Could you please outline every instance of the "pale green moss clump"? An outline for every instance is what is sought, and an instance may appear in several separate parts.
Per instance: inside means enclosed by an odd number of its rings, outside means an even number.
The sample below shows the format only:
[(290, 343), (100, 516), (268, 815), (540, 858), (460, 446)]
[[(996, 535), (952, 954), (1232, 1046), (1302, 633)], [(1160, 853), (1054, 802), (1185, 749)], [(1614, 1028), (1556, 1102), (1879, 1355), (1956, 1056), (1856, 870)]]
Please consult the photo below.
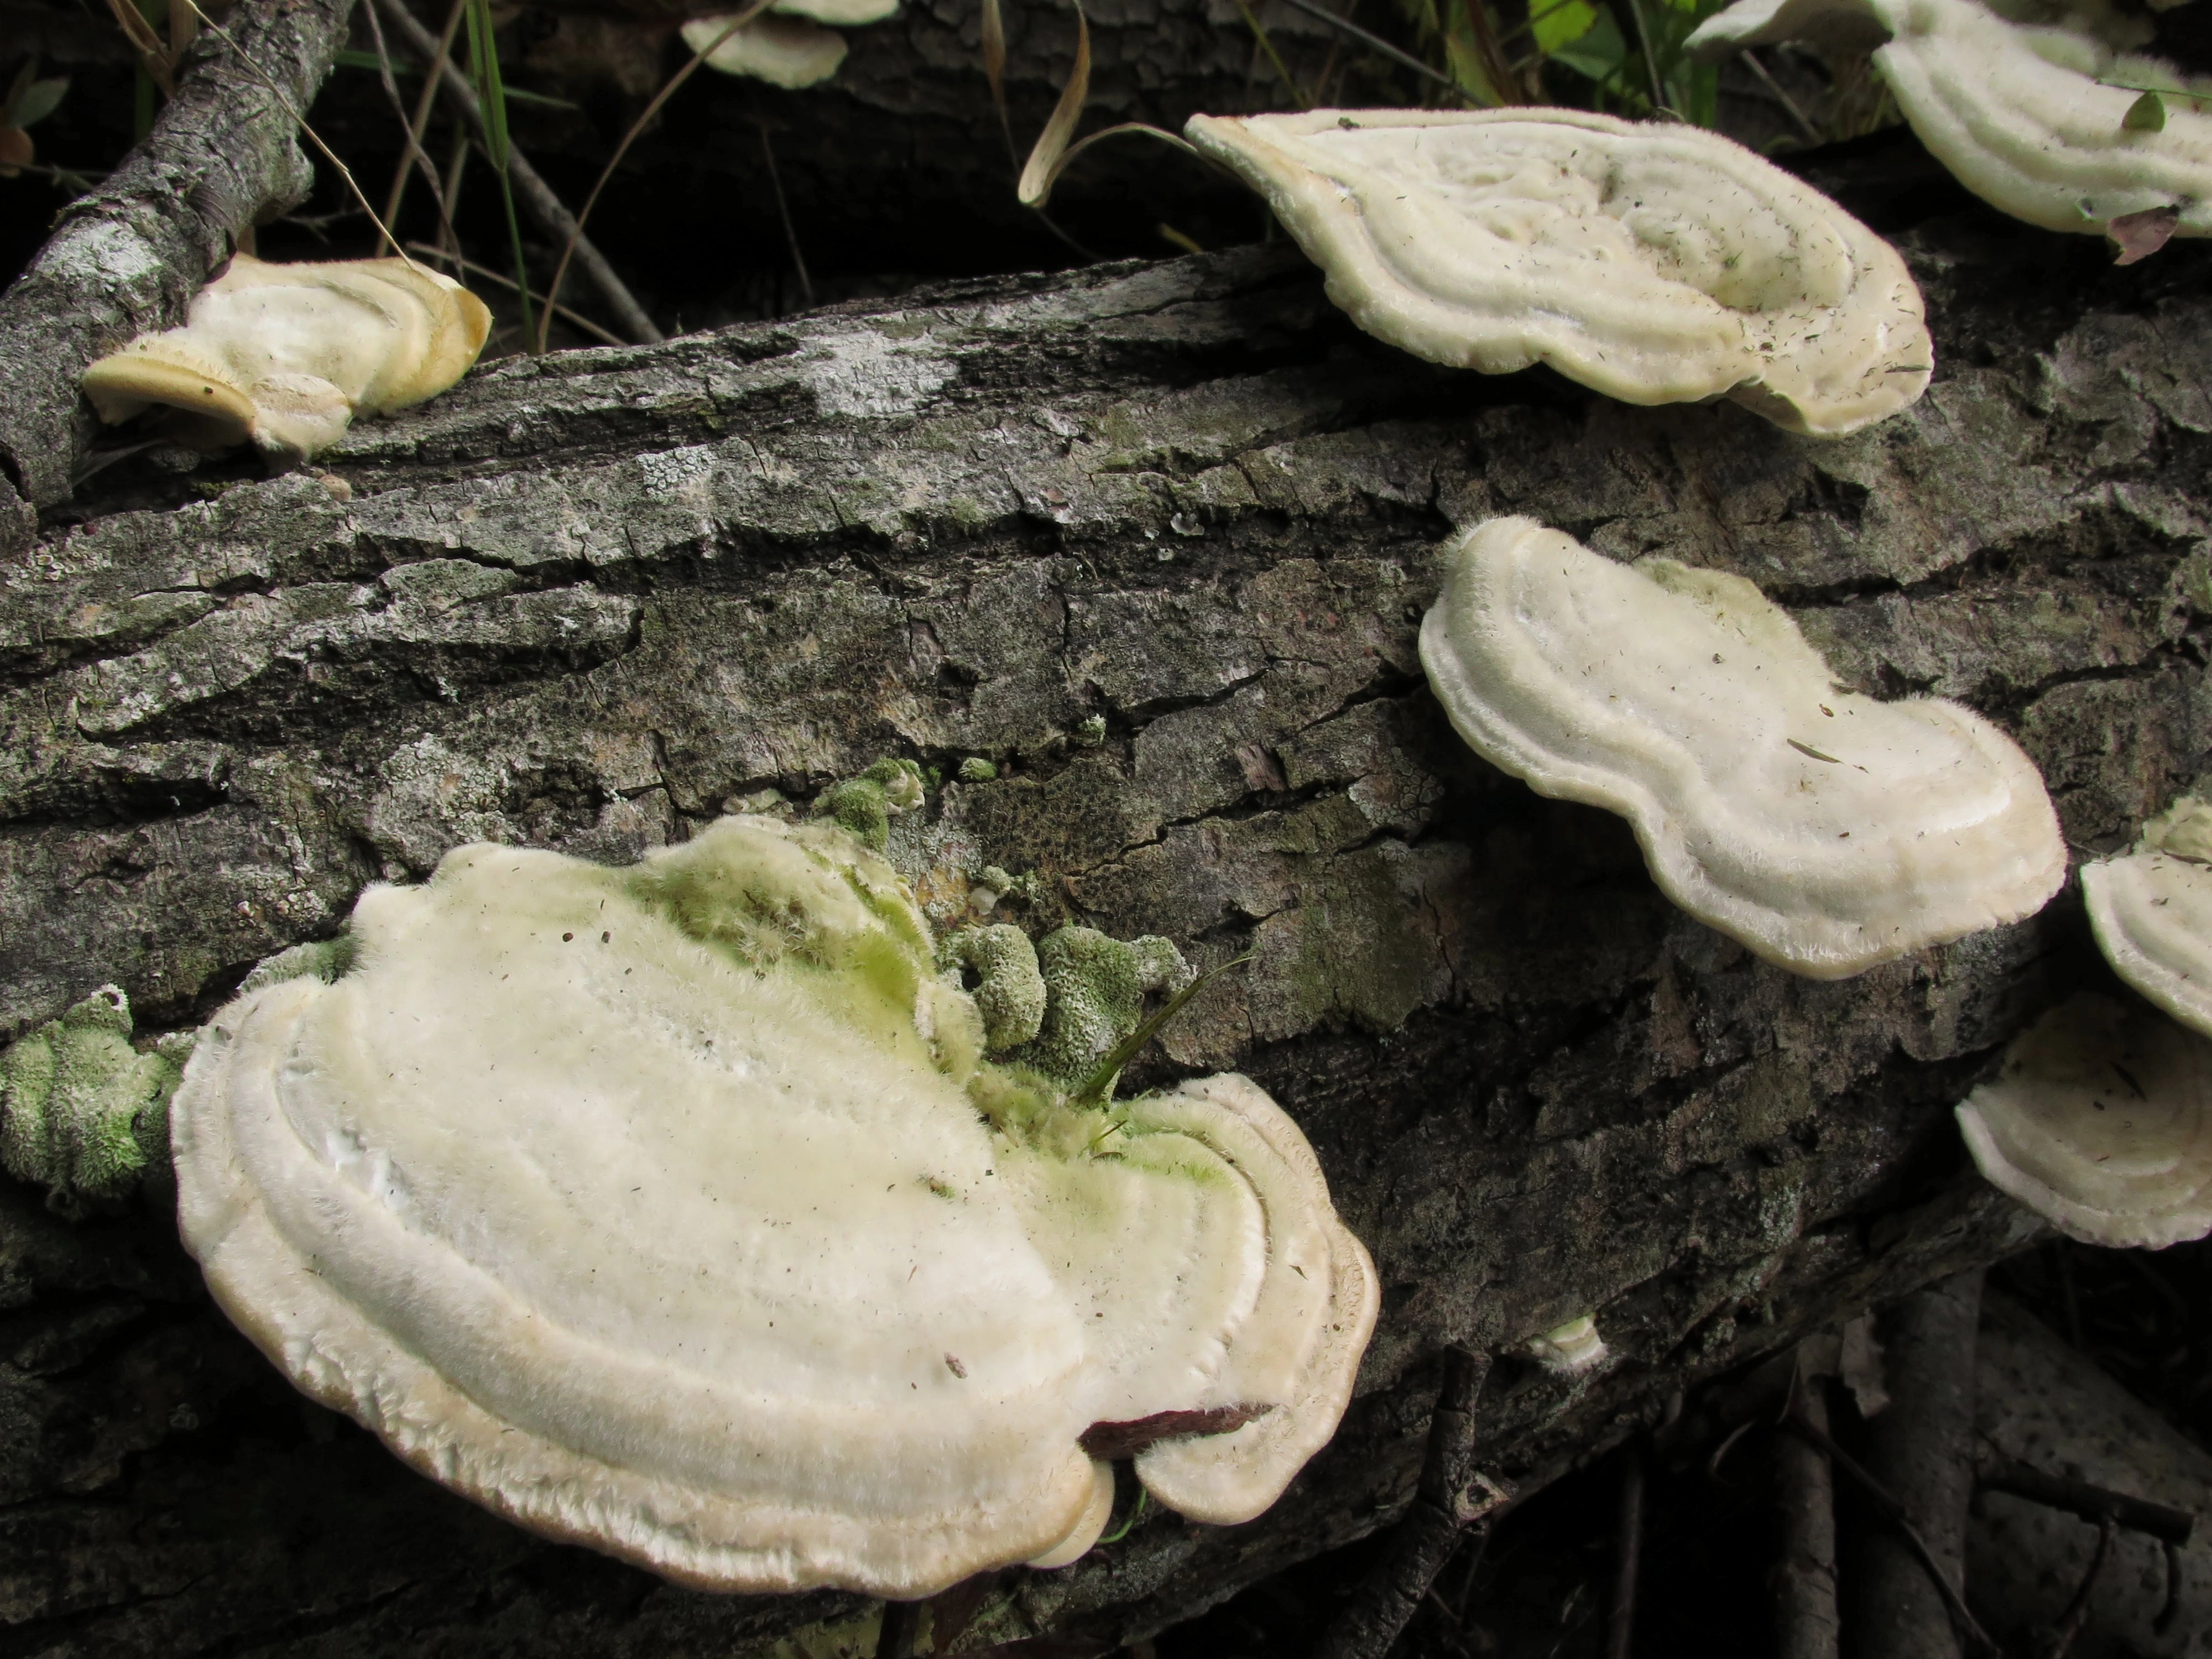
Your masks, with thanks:
[(817, 806), (817, 812), (826, 813), (871, 849), (880, 851), (887, 844), (890, 817), (921, 807), (926, 799), (926, 783), (919, 765), (909, 759), (887, 759), (875, 763), (857, 777), (840, 782), (825, 791)]
[(1116, 1046), (1139, 1028), (1145, 997), (1155, 993), (1174, 994), (1188, 983), (1193, 973), (1171, 940), (1150, 935), (1123, 942), (1092, 928), (1068, 925), (1049, 935), (1036, 947), (1039, 969), (1047, 991), (1047, 1002), (1038, 1036), (1008, 1057), (1068, 1089), (1080, 1086)]
[(132, 1048), (131, 1010), (124, 991), (109, 984), (18, 1041), (0, 1060), (0, 1164), (15, 1178), (46, 1187), (50, 1206), (66, 1213), (82, 1213), (92, 1202), (123, 1199), (144, 1178), (164, 1179), (168, 1169), (168, 1105), (192, 1046), (188, 1033), (163, 1037), (150, 1053)]
[(252, 969), (240, 985), (238, 994), (244, 995), (269, 985), (299, 977), (312, 976), (326, 984), (335, 982), (351, 965), (356, 948), (350, 934), (341, 934), (332, 939), (301, 944), (265, 958)]
[(960, 930), (944, 941), (939, 959), (948, 969), (967, 969), (977, 977), (971, 994), (982, 1018), (987, 1050), (995, 1054), (1030, 1042), (1037, 1036), (1048, 1004), (1048, 988), (1040, 970), (1036, 951), (1019, 927), (1003, 923)]

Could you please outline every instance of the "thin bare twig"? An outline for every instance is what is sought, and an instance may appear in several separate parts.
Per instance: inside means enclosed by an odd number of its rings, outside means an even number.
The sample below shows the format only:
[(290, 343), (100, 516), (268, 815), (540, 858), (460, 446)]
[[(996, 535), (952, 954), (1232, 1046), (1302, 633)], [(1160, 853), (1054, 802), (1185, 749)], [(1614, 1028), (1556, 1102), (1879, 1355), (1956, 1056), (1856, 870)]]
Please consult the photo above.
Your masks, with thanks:
[(2086, 1621), (2094, 1589), (2107, 1561), (2117, 1529), (2117, 1523), (2108, 1516), (2100, 1520), (2097, 1540), (2089, 1563), (2076, 1591), (2059, 1620), (2051, 1643), (2045, 1651), (2045, 1659), (2064, 1659)]
[(769, 130), (764, 122), (758, 125), (766, 169), (806, 307), (811, 310), (816, 303), (813, 289), (781, 180)]
[(1616, 1575), (1608, 1627), (1607, 1659), (1632, 1659), (1644, 1505), (1644, 1462), (1641, 1445), (1633, 1440), (1621, 1447), (1622, 1468), (1619, 1495), (1616, 1534)]
[(1811, 145), (1817, 147), (1824, 142), (1820, 133), (1790, 94), (1776, 80), (1753, 50), (1747, 49), (1740, 54), (1741, 59), (1797, 125)]
[(1803, 1439), (1826, 1455), (1833, 1468), (1849, 1479), (1899, 1534), (1930, 1577), (1961, 1635), (1978, 1652), (1999, 1659), (2001, 1650), (1981, 1627), (1907, 1516), (1903, 1505), (1889, 1490), (1826, 1434), (1794, 1411), (1781, 1418), (1778, 1427)]
[(1444, 1370), (1413, 1504), (1398, 1525), (1389, 1553), (1376, 1565), (1322, 1636), (1316, 1659), (1382, 1659), (1469, 1528), (1484, 1528), (1512, 1497), (1508, 1488), (1481, 1475), (1474, 1464), (1474, 1404), (1489, 1366), (1488, 1358), (1455, 1346), (1444, 1350)]
[(110, 10), (125, 37), (139, 56), (142, 67), (167, 100), (174, 97), (173, 62), (168, 48), (130, 0), (108, 0)]
[[(512, 278), (454, 252), (419, 242), (410, 242), (408, 248), (426, 257), (449, 263), (477, 276), (495, 283), (512, 293), (515, 286)], [(565, 321), (607, 344), (620, 347), (629, 343), (599, 325), (567, 307), (552, 307)], [(544, 295), (532, 294), (532, 299), (542, 307), (550, 305)]]
[[(549, 294), (557, 300), (572, 257), (577, 256), (583, 244), (583, 229), (603, 191), (631, 146), (669, 100), (723, 43), (766, 10), (773, 0), (757, 0), (733, 18), (725, 28), (694, 52), (690, 60), (671, 76), (629, 128), (606, 162), (576, 216), (548, 286)], [(537, 349), (544, 351), (545, 332), (541, 329)]]
[(1286, 0), (1291, 6), (1335, 28), (1374, 52), (1413, 71), (1456, 92), (1457, 86), (1451, 77), (1399, 47), (1318, 3), (1318, 0)]
[[(462, 21), (466, 0), (454, 0), (439, 40), (434, 62), (427, 70), (411, 115), (401, 111), (408, 143), (395, 171), (386, 204), (386, 223), (397, 226), (412, 167), (420, 167), (435, 199), (440, 212), (441, 245), (453, 240), (447, 194), (422, 146), (441, 78), (437, 69), (449, 56)], [(362, 8), (369, 17), (388, 90), (396, 106), (400, 100), (386, 52), (380, 9), (374, 4)]]
[[(1779, 1516), (1780, 1550), (1772, 1574), (1777, 1659), (1836, 1659), (1839, 1650), (1839, 1617), (1836, 1590), (1836, 1539), (1832, 1472), (1824, 1455), (1796, 1437), (1781, 1437), (1774, 1446)], [(1790, 1378), (1791, 1408), (1825, 1432), (1829, 1424), (1822, 1377), (1807, 1375), (1806, 1346), (1801, 1344)]]
[[(200, 23), (230, 48), (240, 64), (260, 82), (302, 133), (333, 166), (363, 211), (367, 213), (386, 243), (398, 246), (387, 227), (368, 200), (349, 167), (322, 139), (284, 93), (281, 86), (247, 54), (231, 34), (202, 9), (197, 0), (179, 0), (199, 17)], [(410, 266), (414, 263), (402, 250), (398, 256)]]
[(2098, 1523), (2105, 1520), (2179, 1546), (2189, 1541), (2198, 1517), (2193, 1512), (2051, 1474), (2009, 1459), (1978, 1471), (1975, 1483), (1979, 1491), (1995, 1491), (2070, 1513), (2083, 1520)]
[[(555, 237), (575, 236), (575, 258), (613, 312), (621, 326), (638, 343), (654, 343), (665, 337), (593, 244), (580, 234), (574, 218), (520, 150), (509, 146), (508, 169), (516, 194), (544, 228)], [(485, 116), (467, 77), (448, 58), (439, 67), (443, 95), (480, 133), (485, 131)], [(382, 5), (386, 18), (426, 64), (435, 59), (435, 38), (408, 9), (403, 0), (369, 0)]]

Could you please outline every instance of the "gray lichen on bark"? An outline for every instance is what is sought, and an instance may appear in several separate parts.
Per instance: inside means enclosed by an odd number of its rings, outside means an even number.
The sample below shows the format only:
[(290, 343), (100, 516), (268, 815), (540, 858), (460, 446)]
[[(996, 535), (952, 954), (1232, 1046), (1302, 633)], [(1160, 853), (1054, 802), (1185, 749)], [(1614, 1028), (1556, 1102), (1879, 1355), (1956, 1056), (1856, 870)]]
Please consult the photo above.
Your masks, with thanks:
[[(1125, 1640), (1383, 1522), (1407, 1500), (1443, 1344), (1493, 1353), (1594, 1310), (1615, 1358), (1577, 1380), (1500, 1360), (1477, 1413), (1483, 1465), (1533, 1487), (1655, 1416), (1668, 1390), (2025, 1240), (2034, 1224), (1964, 1170), (1948, 1113), (2003, 1041), (2095, 967), (2075, 904), (1833, 984), (1791, 979), (1667, 907), (1618, 820), (1534, 795), (1460, 746), (1425, 691), (1412, 647), (1443, 532), (1486, 513), (1528, 512), (1619, 557), (1658, 553), (1759, 580), (1862, 689), (1959, 695), (2008, 727), (2043, 768), (2077, 846), (2116, 846), (2203, 763), (2209, 324), (2195, 249), (2117, 276), (2045, 257), (2035, 307), (2004, 286), (2023, 257), (2007, 233), (1967, 217), (1907, 242), (1943, 335), (1941, 377), (1914, 410), (1839, 443), (1790, 437), (1735, 407), (1626, 410), (1532, 375), (1492, 381), (1419, 366), (1354, 333), (1294, 255), (1263, 250), (988, 284), (635, 349), (501, 363), (408, 417), (358, 427), (326, 460), (351, 497), (297, 475), (58, 528), (0, 580), (0, 1023), (12, 1036), (112, 980), (155, 1025), (200, 1018), (263, 957), (331, 932), (367, 881), (419, 878), (456, 842), (489, 837), (623, 861), (771, 789), (800, 805), (889, 754), (937, 769), (933, 799), (889, 823), (889, 850), (945, 919), (988, 866), (1036, 877), (993, 921), (1170, 938), (1201, 970), (1250, 950), (1249, 966), (1208, 985), (1126, 1086), (1188, 1068), (1248, 1070), (1300, 1120), (1384, 1279), (1384, 1314), (1343, 1431), (1273, 1512), (1231, 1530), (1156, 1519), (1066, 1571), (1007, 1580), (975, 1638), (1077, 1628)], [(269, 1639), (310, 1603), (327, 1654), (459, 1652), (495, 1627), (538, 1652), (728, 1653), (849, 1601), (717, 1601), (534, 1541), (436, 1492), (289, 1392), (206, 1304), (159, 1217), (70, 1232), (0, 1190), (0, 1282), (15, 1314), (6, 1492), (40, 1502), (10, 1615), (119, 1653)], [(282, 1540), (309, 1516), (324, 1544), (297, 1558)], [(133, 1529), (132, 1517), (191, 1512), (192, 1528)]]

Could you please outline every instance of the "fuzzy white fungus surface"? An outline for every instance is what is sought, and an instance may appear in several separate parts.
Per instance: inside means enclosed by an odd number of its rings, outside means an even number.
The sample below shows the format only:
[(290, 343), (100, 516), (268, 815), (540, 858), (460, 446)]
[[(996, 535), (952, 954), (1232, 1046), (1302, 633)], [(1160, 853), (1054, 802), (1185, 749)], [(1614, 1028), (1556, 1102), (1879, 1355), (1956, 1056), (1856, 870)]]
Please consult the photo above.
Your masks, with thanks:
[(238, 253), (224, 273), (195, 296), (182, 327), (142, 336), (86, 368), (83, 387), (103, 421), (118, 423), (160, 404), (185, 411), (183, 440), (211, 450), (251, 440), (264, 450), (296, 458), (310, 457), (337, 441), (355, 416), (392, 412), (420, 403), (453, 385), (475, 361), (489, 332), (489, 313), (480, 300), (448, 277), (397, 258), (274, 264)]
[(981, 1059), (982, 1026), (968, 996), (936, 975), (927, 926), (891, 868), (838, 829), (740, 817), (626, 870), (492, 845), (457, 848), (425, 886), (370, 888), (354, 911), (357, 960), (332, 982), (295, 977), (241, 996), (210, 1025), (172, 1112), (182, 1231), (226, 1311), (305, 1391), (362, 1420), (413, 1465), (522, 1523), (718, 1589), (784, 1590), (821, 1585), (916, 1597), (995, 1565), (1079, 1556), (1104, 1525), (1112, 1486), (1078, 1441), (1090, 1425), (1237, 1407), (1258, 1414), (1230, 1432), (1154, 1443), (1137, 1468), (1159, 1500), (1199, 1520), (1237, 1522), (1261, 1512), (1336, 1425), (1376, 1312), (1372, 1267), (1332, 1211), (1315, 1157), (1287, 1116), (1245, 1079), (1220, 1076), (1103, 1109), (1078, 1109)]
[(1186, 136), (1264, 194), (1281, 222), (1327, 275), (1329, 296), (1369, 332), (1429, 361), (1503, 374), (1541, 362), (1613, 398), (1644, 405), (1731, 396), (1791, 429), (1827, 436), (1848, 433), (1911, 404), (1926, 386), (1933, 361), (1918, 289), (1894, 250), (1826, 198), (1730, 140), (1686, 125), (1637, 125), (1602, 114), (1543, 108), (1468, 112), (1376, 110), (1191, 118)]
[[(1998, 9), (1969, 0), (1741, 0), (1702, 24), (1687, 42), (1692, 52), (1712, 58), (1747, 46), (1784, 40), (1886, 40), (1872, 59), (1920, 140), (1967, 188), (2009, 215), (2050, 230), (2105, 234), (2116, 217), (2170, 208), (2179, 215), (2173, 234), (2212, 235), (2212, 115), (2197, 99), (2212, 96), (2212, 82), (2185, 76), (2170, 63), (2130, 50), (2148, 33), (2140, 20), (2102, 7), (2010, 4)], [(2165, 93), (2161, 129), (2130, 125), (2128, 116), (2148, 88)]]
[(2201, 1034), (2212, 1037), (2212, 805), (2186, 797), (2147, 826), (2136, 848), (2126, 855), (2082, 866), (2081, 884), (2094, 934), (2108, 961), (2129, 985), (2161, 1009)]
[(2148, 1008), (2084, 993), (2047, 1014), (2008, 1048), (1998, 1078), (1976, 1089), (1955, 1110), (1966, 1141), (1984, 1177), (2075, 1239), (2103, 1246), (2160, 1248), (2212, 1232), (2212, 1042)]
[(728, 75), (758, 79), (787, 89), (802, 89), (831, 78), (841, 65), (849, 48), (841, 33), (806, 19), (814, 15), (811, 10), (797, 16), (779, 15), (787, 9), (778, 7), (777, 11), (729, 29), (737, 14), (694, 18), (681, 26), (682, 39), (695, 52), (708, 50), (704, 60), (708, 66)]
[(2067, 860), (2055, 813), (2033, 763), (1996, 726), (1956, 703), (1923, 697), (1887, 703), (1839, 690), (1788, 615), (1745, 579), (1658, 560), (1619, 564), (1528, 519), (1484, 522), (1446, 546), (1443, 591), (1420, 630), (1420, 653), (1432, 689), (1460, 733), (1480, 754), (1546, 794), (1601, 805), (1629, 819), (1660, 888), (1683, 909), (1795, 973), (1831, 979), (2036, 912), (2063, 881)]

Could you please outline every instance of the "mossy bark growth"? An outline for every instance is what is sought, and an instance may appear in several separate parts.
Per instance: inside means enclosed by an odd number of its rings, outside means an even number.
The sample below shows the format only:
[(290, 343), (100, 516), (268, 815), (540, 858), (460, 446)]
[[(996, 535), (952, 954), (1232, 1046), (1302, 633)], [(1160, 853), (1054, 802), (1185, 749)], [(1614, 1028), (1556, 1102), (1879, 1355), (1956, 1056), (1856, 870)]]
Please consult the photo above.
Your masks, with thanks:
[[(1224, 1531), (1154, 1515), (1068, 1571), (1007, 1576), (966, 1642), (1058, 1630), (1124, 1639), (1388, 1521), (1409, 1498), (1444, 1344), (1501, 1355), (1476, 1411), (1480, 1467), (1530, 1488), (1657, 1416), (1670, 1392), (1850, 1311), (2014, 1249), (2033, 1225), (1965, 1169), (1949, 1109), (2033, 1015), (2101, 970), (2070, 895), (2035, 920), (1830, 984), (1790, 978), (1668, 907), (1618, 820), (1536, 796), (1469, 756), (1425, 694), (1413, 651), (1437, 544), (1455, 521), (1528, 512), (1620, 557), (1656, 553), (1759, 580), (1859, 690), (1960, 696), (2011, 730), (2043, 768), (2078, 848), (2114, 848), (2193, 778), (2205, 755), (2211, 260), (2185, 246), (2116, 273), (2094, 247), (2011, 228), (1949, 202), (1905, 240), (1940, 333), (1937, 384), (1913, 410), (1846, 441), (1793, 438), (1738, 407), (1626, 409), (1533, 374), (1496, 380), (1429, 369), (1355, 333), (1295, 254), (1266, 249), (991, 284), (636, 349), (505, 363), (403, 419), (356, 427), (318, 476), (173, 479), (119, 465), (0, 578), (0, 1027), (15, 1037), (107, 981), (125, 988), (143, 1033), (202, 1018), (262, 957), (331, 933), (365, 882), (420, 878), (456, 842), (497, 838), (621, 862), (739, 805), (799, 806), (887, 756), (935, 770), (925, 804), (887, 819), (888, 848), (935, 913), (1022, 926), (1166, 937), (1200, 971), (1246, 952), (1131, 1070), (1125, 1092), (1188, 1068), (1249, 1071), (1301, 1121), (1388, 1286), (1382, 1322), (1341, 1435), (1267, 1517)], [(718, 1601), (521, 1534), (408, 1473), (359, 1431), (298, 1399), (210, 1305), (160, 1213), (65, 1224), (13, 1185), (0, 1189), (8, 1615), (25, 1650), (731, 1655), (802, 1622), (864, 1616), (846, 1597)], [(1593, 1311), (1613, 1358), (1589, 1377), (1559, 1377), (1510, 1357), (1535, 1334)]]

